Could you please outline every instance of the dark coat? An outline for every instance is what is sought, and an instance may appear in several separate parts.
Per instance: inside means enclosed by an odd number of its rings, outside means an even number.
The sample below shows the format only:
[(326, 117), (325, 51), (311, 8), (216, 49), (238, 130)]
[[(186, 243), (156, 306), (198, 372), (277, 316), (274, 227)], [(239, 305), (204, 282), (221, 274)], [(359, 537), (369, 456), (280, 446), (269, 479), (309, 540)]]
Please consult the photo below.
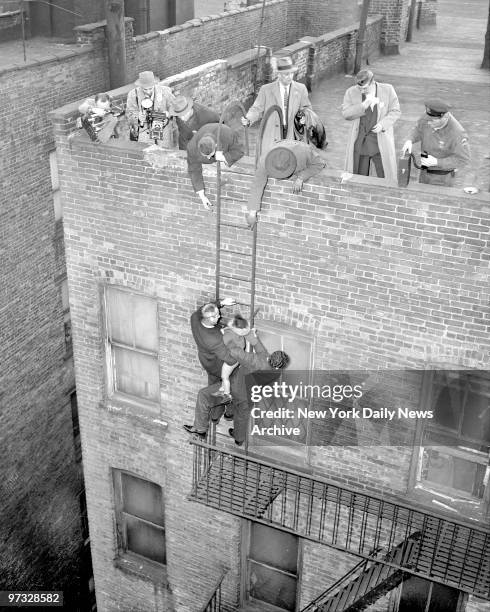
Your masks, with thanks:
[(180, 117), (176, 117), (179, 134), (178, 140), (179, 150), (186, 150), (187, 145), (197, 131), (206, 124), (219, 122), (219, 115), (214, 111), (198, 103), (194, 103), (193, 108), (193, 116), (187, 121), (183, 121)]
[(212, 123), (204, 126), (199, 129), (189, 142), (187, 146), (187, 157), (188, 171), (195, 191), (204, 190), (204, 184), (202, 172), (202, 164), (210, 164), (216, 162), (215, 155), (208, 159), (199, 152), (198, 143), (201, 138), (206, 135), (211, 135), (216, 141), (218, 138), (218, 130), (220, 127), (220, 136), (217, 150), (222, 151), (229, 166), (239, 160), (244, 154), (243, 149), (239, 142), (238, 134), (229, 127), (223, 124)]

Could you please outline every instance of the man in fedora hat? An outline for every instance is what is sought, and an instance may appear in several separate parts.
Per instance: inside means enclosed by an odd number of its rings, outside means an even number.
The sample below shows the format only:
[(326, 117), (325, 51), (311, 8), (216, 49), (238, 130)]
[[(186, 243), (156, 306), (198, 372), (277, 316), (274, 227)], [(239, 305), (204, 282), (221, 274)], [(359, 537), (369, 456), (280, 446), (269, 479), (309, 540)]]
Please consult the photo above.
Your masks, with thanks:
[[(421, 169), (419, 177), (419, 182), (427, 184), (453, 186), (456, 171), (469, 168), (471, 160), (467, 134), (462, 126), (449, 111), (451, 107), (446, 101), (439, 98), (429, 98), (424, 101), (426, 111), (424, 115), (420, 117), (411, 134), (410, 139), (405, 142), (402, 153), (411, 153), (413, 143), (420, 142), (421, 152)], [(473, 186), (468, 186), (463, 189), (469, 193), (475, 193)]]
[(274, 82), (266, 84), (261, 87), (254, 103), (242, 120), (243, 125), (248, 126), (261, 119), (271, 106), (276, 105), (282, 110), (283, 130), (281, 135), (278, 122), (273, 122), (264, 133), (262, 143), (262, 153), (266, 153), (274, 143), (282, 139), (294, 139), (294, 118), (298, 111), (311, 107), (306, 86), (293, 80), (294, 75), (298, 69), (290, 57), (279, 57), (276, 64), (277, 78)]
[(189, 97), (181, 95), (176, 97), (173, 105), (172, 114), (176, 119), (179, 134), (178, 139), (179, 150), (186, 150), (187, 145), (197, 131), (206, 124), (219, 122), (219, 115), (215, 111), (195, 102)]
[(348, 89), (345, 94), (342, 106), (342, 114), (345, 119), (352, 122), (351, 134), (347, 144), (345, 168), (347, 172), (368, 176), (373, 164), (375, 169), (377, 177), (385, 179), (393, 183), (397, 182), (397, 158), (394, 140), (393, 125), (401, 116), (400, 107), (396, 93), (391, 84), (376, 82), (372, 71), (363, 68), (356, 76), (356, 84)]
[[(133, 135), (132, 139), (144, 142), (152, 142), (149, 132), (149, 125), (147, 119), (147, 109), (160, 113), (164, 113), (168, 118), (175, 99), (171, 89), (159, 83), (152, 71), (145, 71), (140, 73), (138, 78), (135, 83), (135, 88), (129, 91), (127, 98), (126, 113), (130, 126)], [(158, 139), (158, 144), (168, 148), (172, 147), (172, 124), (169, 123), (162, 131), (162, 138)]]
[(248, 211), (246, 215), (246, 220), (249, 228), (253, 229), (257, 221), (257, 214), (260, 210), (263, 194), (269, 177), (280, 179), (293, 178), (293, 193), (301, 193), (305, 181), (322, 171), (326, 164), (323, 158), (325, 154), (311, 144), (300, 141), (293, 141), (285, 140), (275, 144), (265, 155), (260, 158), (252, 184), (247, 204)]
[(241, 147), (237, 133), (225, 124), (211, 123), (200, 128), (192, 137), (187, 146), (187, 158), (188, 170), (192, 184), (204, 207), (208, 210), (212, 208), (212, 204), (205, 194), (205, 188), (203, 179), (202, 168), (202, 164), (210, 164), (218, 161), (230, 166), (241, 158), (244, 154), (243, 148)]

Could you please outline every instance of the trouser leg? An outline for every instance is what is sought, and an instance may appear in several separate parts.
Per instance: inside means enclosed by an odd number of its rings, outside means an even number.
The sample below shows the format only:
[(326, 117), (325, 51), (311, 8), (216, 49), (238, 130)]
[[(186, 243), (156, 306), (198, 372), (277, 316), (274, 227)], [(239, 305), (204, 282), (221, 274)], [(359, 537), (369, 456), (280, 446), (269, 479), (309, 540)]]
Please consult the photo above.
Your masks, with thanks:
[(357, 174), (365, 176), (369, 176), (370, 162), (371, 157), (363, 155), (359, 155), (358, 167), (358, 171), (355, 173)]
[(236, 442), (241, 443), (245, 441), (247, 434), (249, 418), (251, 411), (247, 401), (241, 401), (235, 405), (234, 410), (233, 421), (234, 427), (233, 436)]
[[(382, 160), (381, 155), (382, 154), (378, 153), (371, 158), (375, 166), (377, 178), (384, 178), (385, 176)], [(369, 171), (369, 166), (368, 169)]]
[(219, 399), (211, 395), (220, 389), (220, 382), (218, 382), (199, 390), (196, 401), (194, 427), (198, 432), (203, 433), (207, 431), (212, 407), (217, 403), (219, 403)]
[(261, 208), (263, 194), (268, 180), (268, 177), (263, 163), (263, 159), (261, 159), (252, 181), (249, 197), (247, 201), (247, 206), (248, 212), (258, 212)]

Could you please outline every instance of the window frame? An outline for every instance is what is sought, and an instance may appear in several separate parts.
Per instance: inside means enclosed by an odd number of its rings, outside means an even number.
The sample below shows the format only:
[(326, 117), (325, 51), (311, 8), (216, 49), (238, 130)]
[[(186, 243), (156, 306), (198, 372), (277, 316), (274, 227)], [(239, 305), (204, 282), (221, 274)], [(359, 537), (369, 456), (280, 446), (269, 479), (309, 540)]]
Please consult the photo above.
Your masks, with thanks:
[[(114, 511), (116, 554), (117, 558), (135, 562), (139, 566), (143, 562), (150, 572), (166, 570), (167, 564), (167, 549), (166, 526), (164, 506), (163, 487), (159, 484), (123, 469), (112, 468), (112, 477), (114, 497)], [(136, 516), (124, 510), (123, 481), (122, 474), (124, 474), (159, 487), (161, 494), (161, 514), (163, 521), (163, 525), (158, 525), (148, 520)], [(137, 521), (151, 526), (162, 532), (165, 542), (165, 563), (161, 563), (155, 560), (133, 551), (128, 548), (127, 522), (127, 516), (131, 517)]]
[(242, 569), (240, 587), (240, 605), (242, 606), (249, 602), (259, 602), (261, 609), (271, 612), (285, 612), (285, 609), (250, 596), (249, 580), (250, 578), (250, 566), (251, 562), (261, 565), (277, 572), (296, 579), (296, 595), (295, 610), (298, 608), (301, 596), (302, 561), (303, 559), (303, 542), (301, 538), (295, 534), (285, 531), (289, 536), (294, 536), (297, 540), (296, 575), (294, 575), (290, 572), (271, 566), (264, 562), (257, 561), (251, 558), (250, 554), (252, 541), (253, 525), (258, 524), (283, 534), (283, 530), (271, 526), (257, 521), (251, 521), (243, 519), (242, 523), (241, 536), (243, 545), (241, 547), (241, 565)]
[[(115, 285), (104, 285), (102, 289), (102, 294), (104, 317), (104, 339), (106, 370), (106, 391), (109, 399), (115, 400), (134, 405), (143, 406), (156, 412), (160, 409), (161, 403), (160, 380), (160, 368), (159, 357), (160, 353), (158, 349), (159, 341), (159, 323), (158, 302), (156, 298), (144, 294), (123, 286)], [(115, 291), (126, 294), (131, 298), (140, 298), (152, 301), (155, 305), (155, 322), (156, 342), (157, 350), (153, 351), (139, 348), (116, 341), (113, 341), (110, 337), (110, 314), (107, 296), (110, 291)], [(115, 354), (113, 347), (150, 357), (155, 359), (157, 371), (157, 380), (158, 398), (154, 400), (123, 392), (117, 388), (117, 376)]]
[[(464, 514), (477, 517), (488, 516), (490, 508), (490, 444), (486, 444), (483, 439), (479, 440), (462, 435), (462, 426), (464, 413), (462, 409), (457, 430), (426, 420), (421, 424), (418, 435), (418, 445), (414, 447), (413, 463), (414, 469), (410, 479), (410, 489), (431, 495), (431, 502), (434, 494), (442, 498), (435, 503), (452, 508), (451, 504), (464, 504)], [(483, 489), (481, 497), (457, 488), (432, 481), (423, 478), (424, 453), (430, 449), (438, 450), (443, 454), (481, 465), (485, 465), (486, 469), (483, 478)], [(427, 386), (422, 392), (422, 405), (427, 410), (431, 410), (434, 405), (435, 373), (442, 371), (458, 371), (441, 368), (426, 370), (426, 375), (423, 385)], [(453, 439), (455, 445), (431, 444), (426, 442), (431, 433), (436, 436), (442, 436)], [(488, 452), (470, 447), (470, 445), (478, 445), (482, 448), (486, 446)], [(478, 371), (467, 370), (468, 375), (474, 374), (478, 378)], [(466, 370), (458, 370), (462, 372)]]
[[(269, 442), (265, 445), (260, 443), (255, 437), (250, 435), (251, 428), (254, 423), (250, 420), (248, 432), (248, 441), (249, 449), (253, 452), (259, 452), (269, 454), (265, 449), (269, 449), (271, 454), (275, 454), (275, 451), (284, 452), (292, 455), (296, 455), (299, 460), (306, 462), (309, 455), (311, 436), (311, 425), (309, 419), (306, 422), (306, 439), (304, 443), (291, 440), (286, 437), (280, 437), (279, 441), (277, 436), (265, 436), (260, 438)], [(287, 337), (309, 343), (309, 360), (310, 362), (308, 384), (311, 383), (312, 372), (314, 368), (315, 346), (315, 338), (312, 334), (284, 324), (264, 319), (256, 321), (256, 327), (260, 337), (260, 331), (272, 333), (283, 337)], [(283, 339), (281, 339), (281, 347), (283, 348)], [(308, 401), (308, 406), (311, 402), (311, 397)]]

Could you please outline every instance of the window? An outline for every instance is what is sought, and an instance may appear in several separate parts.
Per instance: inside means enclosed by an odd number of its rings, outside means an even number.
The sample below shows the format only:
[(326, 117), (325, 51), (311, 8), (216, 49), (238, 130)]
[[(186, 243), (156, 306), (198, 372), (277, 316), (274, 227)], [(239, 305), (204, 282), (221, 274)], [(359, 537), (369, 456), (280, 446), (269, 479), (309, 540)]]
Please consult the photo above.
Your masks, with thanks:
[(465, 371), (436, 371), (432, 373), (431, 392), (429, 402), (434, 415), (432, 422), (425, 427), (423, 442), (420, 453), (417, 479), (422, 486), (436, 490), (460, 500), (484, 500), (489, 478), (488, 455), (490, 447), (490, 374), (485, 372)]
[(282, 610), (292, 611), (296, 609), (297, 574), (298, 570), (297, 562), (298, 556), (298, 538), (291, 534), (256, 523), (252, 523), (250, 533), (247, 586), (249, 599), (268, 603)]
[(119, 470), (113, 470), (115, 496), (117, 539), (119, 555), (135, 555), (162, 565), (166, 565), (166, 556), (165, 535), (162, 490), (159, 485)]
[(55, 150), (49, 154), (49, 159), (53, 200), (55, 221), (60, 221), (63, 216), (62, 204), (61, 199), (59, 179), (57, 158)]
[(77, 463), (82, 463), (82, 454), (79, 424), (78, 410), (77, 397), (76, 390), (70, 394), (70, 401), (72, 420), (73, 434), (75, 453), (75, 459)]
[(412, 576), (403, 582), (399, 590), (399, 602), (396, 608), (397, 612), (458, 612), (463, 609), (462, 605), (465, 599), (464, 594), (458, 590), (441, 584), (428, 581), (418, 577)]
[(65, 351), (68, 356), (72, 354), (73, 350), (72, 341), (72, 331), (69, 298), (68, 282), (65, 278), (61, 283), (61, 294), (63, 311), (64, 329)]
[(157, 306), (156, 300), (112, 287), (107, 287), (105, 293), (109, 393), (130, 398), (134, 398), (155, 404), (159, 401), (158, 337)]
[[(290, 385), (302, 383), (309, 385), (313, 360), (313, 339), (298, 331), (266, 321), (258, 321), (257, 326), (260, 339), (269, 353), (278, 350), (284, 350), (290, 358), (288, 368), (282, 371), (278, 382), (283, 381)], [(287, 419), (281, 419), (281, 424), (288, 428), (296, 428), (300, 429), (300, 434), (291, 437), (279, 436), (267, 437), (267, 444), (288, 444), (293, 443), (307, 445), (309, 436), (308, 425), (308, 419), (296, 418)], [(275, 410), (283, 405), (283, 401), (271, 399), (264, 399), (257, 406), (266, 410)], [(261, 427), (270, 427), (278, 423), (277, 419), (264, 419), (251, 419), (253, 425)], [(301, 400), (296, 398), (294, 406), (298, 406)], [(251, 436), (252, 443), (260, 441)], [(309, 401), (305, 400), (305, 408)]]

